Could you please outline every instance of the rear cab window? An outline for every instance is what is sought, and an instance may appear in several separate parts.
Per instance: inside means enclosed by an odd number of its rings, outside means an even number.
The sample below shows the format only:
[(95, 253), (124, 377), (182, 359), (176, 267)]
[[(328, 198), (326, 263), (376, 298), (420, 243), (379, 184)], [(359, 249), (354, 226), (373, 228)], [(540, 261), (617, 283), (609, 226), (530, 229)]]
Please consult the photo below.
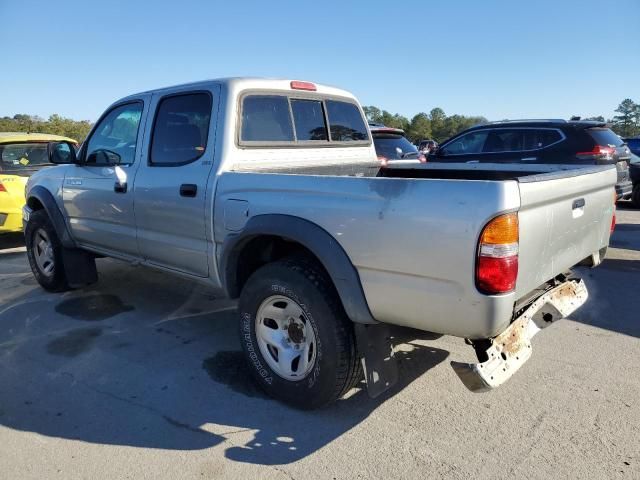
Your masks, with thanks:
[(257, 146), (282, 146), (300, 147), (369, 145), (370, 141), (367, 127), (360, 109), (355, 103), (347, 100), (339, 100), (319, 95), (307, 98), (276, 92), (272, 94), (246, 93), (241, 98), (241, 122), (239, 130), (239, 144), (244, 147)]

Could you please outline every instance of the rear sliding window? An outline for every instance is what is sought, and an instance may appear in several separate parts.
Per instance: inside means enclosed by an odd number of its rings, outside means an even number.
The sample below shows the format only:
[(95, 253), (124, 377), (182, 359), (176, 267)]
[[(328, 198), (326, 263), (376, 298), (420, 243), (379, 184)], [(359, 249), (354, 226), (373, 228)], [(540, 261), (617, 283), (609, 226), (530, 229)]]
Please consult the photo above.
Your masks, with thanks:
[(624, 143), (622, 139), (611, 130), (607, 128), (590, 128), (586, 130), (589, 135), (593, 138), (597, 145), (606, 146), (610, 146), (619, 147)]
[(303, 144), (314, 141), (313, 145), (337, 142), (368, 142), (369, 138), (367, 129), (359, 109), (356, 105), (348, 102), (329, 100), (293, 98), (283, 95), (246, 95), (242, 101), (242, 115), (240, 133), (240, 142), (256, 143)]
[(313, 140), (326, 141), (328, 138), (323, 109), (322, 102), (313, 100), (291, 99), (291, 105), (295, 126), (296, 136), (298, 140)]

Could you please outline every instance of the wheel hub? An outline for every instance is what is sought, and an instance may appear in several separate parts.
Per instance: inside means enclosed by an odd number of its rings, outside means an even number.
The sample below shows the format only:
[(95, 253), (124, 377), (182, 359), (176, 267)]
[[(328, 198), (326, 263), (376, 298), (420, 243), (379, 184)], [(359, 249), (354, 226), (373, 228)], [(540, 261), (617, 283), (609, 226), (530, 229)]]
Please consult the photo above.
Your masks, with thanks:
[(42, 275), (50, 277), (54, 274), (55, 266), (53, 247), (50, 238), (44, 229), (38, 229), (34, 234), (32, 242), (32, 249), (37, 266)]
[(298, 344), (302, 343), (304, 340), (304, 326), (303, 326), (293, 321), (287, 326), (287, 331), (289, 338), (293, 343)]
[(316, 337), (312, 326), (299, 304), (288, 297), (278, 295), (266, 298), (259, 307), (255, 319), (255, 327), (256, 339), (261, 353), (268, 365), (278, 376), (291, 381), (299, 381), (306, 377), (313, 368), (317, 354)]

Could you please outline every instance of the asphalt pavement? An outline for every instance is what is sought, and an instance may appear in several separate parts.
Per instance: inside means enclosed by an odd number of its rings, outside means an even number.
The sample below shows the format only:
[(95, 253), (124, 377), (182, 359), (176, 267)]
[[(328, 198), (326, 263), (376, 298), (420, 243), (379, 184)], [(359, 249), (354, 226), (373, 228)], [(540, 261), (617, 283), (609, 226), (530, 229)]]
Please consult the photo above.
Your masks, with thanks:
[(606, 262), (596, 269), (580, 271), (591, 293), (587, 304), (571, 316), (542, 331), (533, 341), (533, 357), (512, 380), (494, 392), (474, 395), (465, 389), (449, 366), (449, 360), (474, 360), (473, 352), (461, 339), (397, 329), (400, 384), (375, 401), (359, 388), (332, 406), (312, 413), (294, 410), (266, 397), (251, 381), (240, 353), (234, 303), (215, 297), (201, 285), (158, 272), (105, 259), (98, 260), (100, 282), (89, 288), (63, 294), (46, 293), (33, 281), (19, 237), (0, 239), (0, 479), (240, 478), (267, 479), (442, 478), (640, 478), (640, 211), (620, 208), (618, 224)]

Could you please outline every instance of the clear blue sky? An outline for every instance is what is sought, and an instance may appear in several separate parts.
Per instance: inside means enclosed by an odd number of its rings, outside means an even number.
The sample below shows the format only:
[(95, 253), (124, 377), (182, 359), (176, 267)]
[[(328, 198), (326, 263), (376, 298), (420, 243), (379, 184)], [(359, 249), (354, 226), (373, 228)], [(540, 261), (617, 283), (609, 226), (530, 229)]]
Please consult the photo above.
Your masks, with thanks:
[(533, 117), (567, 117), (574, 114), (611, 116), (618, 103), (627, 96), (640, 103), (640, 0), (432, 1), (356, 2), (345, 0), (316, 2), (187, 0), (146, 2), (130, 1), (0, 0), (0, 116), (27, 113), (46, 117), (55, 112), (76, 119), (95, 120), (109, 103), (130, 93), (173, 84), (216, 77), (245, 75), (304, 79), (335, 85), (353, 91), (365, 105), (373, 105), (409, 116), (439, 106), (448, 114), (484, 115), (490, 119)]

